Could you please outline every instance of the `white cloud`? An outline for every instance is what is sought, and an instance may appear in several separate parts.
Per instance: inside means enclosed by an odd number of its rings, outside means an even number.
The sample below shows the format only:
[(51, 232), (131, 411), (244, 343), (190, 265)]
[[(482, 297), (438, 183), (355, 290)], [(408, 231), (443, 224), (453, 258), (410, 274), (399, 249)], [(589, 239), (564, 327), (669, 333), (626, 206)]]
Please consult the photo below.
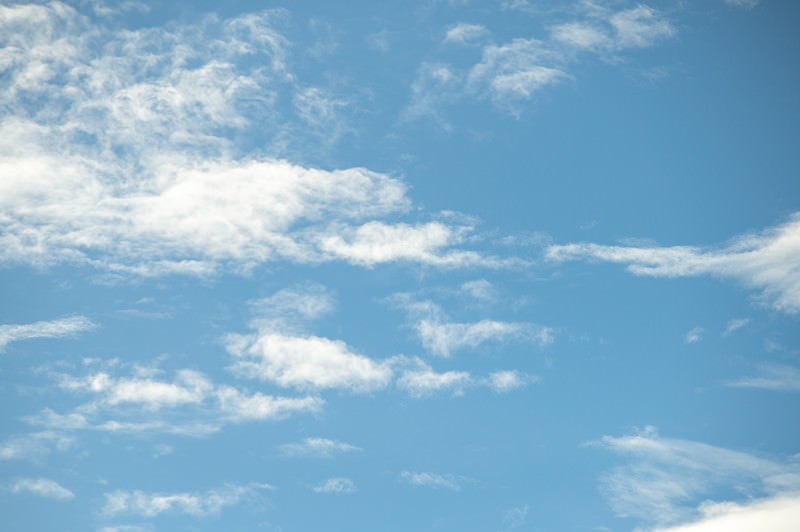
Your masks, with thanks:
[(26, 418), (29, 423), (55, 431), (95, 430), (109, 432), (160, 432), (191, 436), (204, 436), (218, 431), (227, 424), (282, 419), (294, 414), (318, 412), (325, 402), (315, 396), (285, 397), (246, 392), (232, 386), (215, 384), (203, 374), (194, 370), (180, 369), (171, 382), (158, 377), (161, 371), (155, 368), (138, 367), (133, 376), (117, 377), (107, 372), (99, 372), (80, 377), (65, 375), (56, 375), (59, 387), (74, 393), (91, 395), (90, 400), (61, 415), (47, 408), (37, 415)]
[(751, 319), (743, 318), (737, 319), (731, 319), (728, 323), (724, 332), (723, 331), (723, 336), (727, 336), (749, 324), (750, 320)]
[(361, 448), (350, 444), (324, 438), (306, 438), (300, 442), (281, 445), (280, 449), (282, 453), (288, 456), (306, 456), (318, 458), (331, 458), (337, 454), (357, 451), (361, 451)]
[(753, 531), (792, 532), (797, 530), (797, 525), (800, 521), (800, 494), (795, 493), (754, 500), (743, 503), (707, 503), (700, 506), (699, 510), (702, 515), (700, 519), (694, 522), (673, 527), (656, 529), (652, 532), (749, 532)]
[(350, 494), (356, 492), (357, 488), (355, 484), (351, 479), (339, 477), (340, 478), (331, 478), (320, 484), (312, 488), (314, 492), (318, 493), (335, 494)]
[(760, 0), (722, 0), (727, 4), (731, 6), (740, 8), (751, 9), (755, 7), (759, 4)]
[[(282, 159), (242, 152), (240, 138), (268, 137), (259, 153), (280, 155), (290, 150), (278, 148), (301, 120), (302, 133), (331, 143), (347, 131), (340, 113), (348, 102), (320, 87), (304, 85), (287, 68), (289, 44), (278, 29), (286, 15), (279, 9), (220, 20), (212, 15), (195, 24), (125, 31), (108, 28), (63, 4), (2, 7), (0, 34), (5, 74), (0, 84), (0, 103), (7, 112), (0, 125), (0, 192), (0, 262), (48, 266), (60, 263), (89, 265), (111, 275), (157, 276), (170, 274), (209, 275), (223, 268), (244, 272), (262, 263), (280, 260), (307, 263), (342, 260), (362, 265), (401, 260), (452, 266), (482, 263), (479, 254), (449, 249), (471, 229), (437, 224), (388, 223), (383, 219), (411, 209), (401, 180), (361, 168), (325, 170), (292, 164)], [(281, 98), (294, 102), (294, 111), (287, 118), (275, 103)]]
[(49, 431), (44, 431), (28, 434), (11, 436), (0, 444), (0, 461), (11, 460), (26, 460), (37, 461), (51, 453), (54, 450), (62, 451), (67, 449), (74, 443), (74, 438), (70, 436), (57, 432)]
[(414, 486), (441, 488), (456, 491), (460, 491), (462, 483), (464, 479), (451, 475), (444, 475), (428, 472), (422, 472), (404, 471), (400, 473), (400, 478), (405, 481)]
[(795, 213), (787, 223), (753, 234), (740, 236), (724, 247), (713, 249), (683, 246), (659, 247), (610, 246), (588, 243), (578, 243), (550, 246), (546, 254), (549, 259), (556, 261), (591, 259), (626, 264), (629, 271), (636, 275), (659, 277), (684, 277), (706, 275), (733, 279), (761, 291), (761, 297), (778, 310), (793, 314), (800, 312), (800, 264), (797, 259), (800, 254), (800, 213)]
[(603, 479), (602, 487), (616, 513), (621, 516), (634, 518), (657, 525), (665, 526), (696, 519), (699, 515), (695, 506), (715, 493), (717, 489), (733, 490), (741, 500), (761, 496), (778, 496), (800, 490), (800, 464), (794, 459), (782, 461), (768, 459), (741, 452), (687, 440), (662, 438), (650, 426), (643, 432), (632, 436), (614, 437), (606, 436), (597, 444), (628, 457), (630, 463), (613, 471)]
[(487, 380), (487, 384), (490, 388), (499, 393), (504, 393), (512, 391), (525, 385), (536, 378), (531, 376), (526, 375), (514, 370), (503, 370), (494, 372), (490, 374)]
[(528, 99), (538, 90), (568, 78), (568, 74), (559, 66), (560, 57), (539, 40), (518, 38), (502, 45), (490, 45), (484, 48), (481, 62), (471, 68), (468, 79), (469, 87), (480, 94), (485, 94), (498, 104), (505, 105), (511, 104), (520, 99)]
[(248, 302), (253, 315), (252, 326), (257, 327), (279, 326), (289, 328), (299, 328), (304, 322), (318, 318), (332, 311), (334, 307), (334, 300), (329, 290), (324, 286), (313, 283), (307, 283), (283, 289), (270, 296)]
[(488, 31), (484, 26), (477, 24), (459, 23), (452, 26), (447, 30), (444, 41), (448, 43), (461, 44), (470, 44), (483, 38), (488, 35)]
[(510, 509), (505, 512), (503, 518), (504, 530), (511, 530), (523, 526), (526, 522), (529, 511), (528, 505), (523, 505), (525, 506), (515, 507)]
[(414, 397), (424, 397), (439, 392), (447, 390), (456, 395), (463, 393), (464, 388), (473, 384), (473, 380), (468, 372), (458, 371), (435, 372), (428, 366), (420, 361), (419, 368), (405, 371), (398, 379), (396, 383), (397, 387), (404, 390)]
[(763, 364), (760, 369), (760, 374), (756, 376), (742, 378), (729, 383), (730, 386), (748, 388), (752, 388), (777, 391), (800, 391), (800, 370), (794, 367), (784, 365), (772, 364)]
[(475, 299), (485, 301), (490, 301), (496, 298), (496, 291), (493, 285), (488, 281), (484, 279), (475, 280), (466, 282), (461, 285), (461, 290)]
[(9, 343), (23, 340), (39, 338), (55, 338), (73, 336), (79, 333), (89, 331), (94, 329), (98, 326), (87, 317), (81, 316), (74, 316), (50, 321), (42, 321), (26, 324), (6, 324), (0, 325), (0, 353)]
[(634, 8), (620, 11), (610, 16), (609, 21), (616, 32), (617, 47), (644, 47), (651, 46), (658, 40), (670, 37), (676, 32), (675, 28), (657, 11), (647, 5), (639, 5)]
[(294, 336), (273, 332), (264, 331), (254, 335), (229, 337), (227, 349), (236, 358), (231, 368), (240, 375), (270, 381), (282, 386), (303, 389), (318, 389), (341, 388), (356, 392), (368, 392), (387, 387), (392, 377), (392, 370), (386, 363), (375, 361), (365, 356), (352, 352), (344, 342), (315, 336)]
[(551, 28), (551, 35), (554, 40), (562, 44), (578, 49), (594, 50), (600, 48), (605, 48), (611, 45), (611, 39), (604, 31), (589, 23), (583, 22), (572, 22), (555, 26)]
[(132, 491), (119, 490), (105, 494), (105, 504), (102, 511), (105, 516), (110, 517), (118, 515), (135, 515), (147, 518), (155, 517), (163, 513), (181, 513), (199, 517), (218, 514), (225, 507), (239, 504), (246, 499), (257, 497), (261, 491), (273, 489), (270, 485), (253, 483), (248, 485), (231, 484), (201, 493), (155, 493), (136, 490)]
[(686, 333), (685, 338), (685, 343), (695, 343), (699, 342), (702, 338), (705, 331), (703, 327), (696, 326)]
[(47, 498), (59, 500), (68, 500), (74, 498), (74, 493), (52, 480), (43, 478), (19, 478), (12, 483), (10, 488), (13, 493), (18, 494), (27, 493), (36, 495)]

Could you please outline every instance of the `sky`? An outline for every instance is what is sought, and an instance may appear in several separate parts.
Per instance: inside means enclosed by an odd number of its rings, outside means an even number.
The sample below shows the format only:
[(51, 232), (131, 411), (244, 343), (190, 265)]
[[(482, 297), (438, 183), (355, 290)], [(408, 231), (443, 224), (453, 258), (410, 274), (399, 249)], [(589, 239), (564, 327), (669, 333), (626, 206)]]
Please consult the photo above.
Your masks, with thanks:
[(766, 0), (651, 1), (415, 0), (388, 2), (118, 1), (0, 3), (0, 511), (5, 530), (132, 532), (221, 530), (725, 532), (751, 530), (794, 531), (800, 522), (800, 97), (800, 4)]

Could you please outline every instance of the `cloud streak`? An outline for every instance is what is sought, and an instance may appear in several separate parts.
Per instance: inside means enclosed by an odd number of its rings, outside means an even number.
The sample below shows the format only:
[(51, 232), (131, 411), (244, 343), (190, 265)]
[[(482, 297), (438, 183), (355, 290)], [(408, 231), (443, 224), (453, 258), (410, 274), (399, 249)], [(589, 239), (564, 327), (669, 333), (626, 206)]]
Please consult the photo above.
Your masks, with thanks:
[(97, 325), (87, 317), (81, 316), (73, 316), (50, 321), (42, 321), (26, 324), (8, 324), (0, 325), (0, 353), (10, 343), (24, 340), (42, 338), (54, 338), (69, 337), (95, 329)]
[(725, 246), (714, 248), (705, 248), (686, 246), (658, 247), (610, 246), (591, 243), (575, 243), (551, 246), (546, 251), (546, 257), (552, 261), (561, 262), (571, 260), (592, 260), (624, 264), (631, 273), (640, 276), (675, 278), (680, 277), (710, 276), (732, 279), (760, 291), (761, 299), (769, 303), (777, 310), (791, 314), (800, 312), (800, 249), (800, 213), (794, 213), (786, 223), (756, 233), (740, 236)]

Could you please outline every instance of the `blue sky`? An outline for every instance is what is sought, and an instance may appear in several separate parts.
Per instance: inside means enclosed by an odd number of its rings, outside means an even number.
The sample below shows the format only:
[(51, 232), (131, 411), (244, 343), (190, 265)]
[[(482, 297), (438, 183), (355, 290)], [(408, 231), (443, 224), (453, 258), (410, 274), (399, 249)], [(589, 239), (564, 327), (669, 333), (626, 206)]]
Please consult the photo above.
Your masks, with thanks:
[(789, 2), (746, 0), (631, 2), (620, 1), (428, 0), (396, 2), (83, 2), (0, 5), (0, 472), (0, 513), (8, 530), (269, 530), (682, 531), (793, 530), (800, 518), (800, 193), (798, 28), (800, 8)]

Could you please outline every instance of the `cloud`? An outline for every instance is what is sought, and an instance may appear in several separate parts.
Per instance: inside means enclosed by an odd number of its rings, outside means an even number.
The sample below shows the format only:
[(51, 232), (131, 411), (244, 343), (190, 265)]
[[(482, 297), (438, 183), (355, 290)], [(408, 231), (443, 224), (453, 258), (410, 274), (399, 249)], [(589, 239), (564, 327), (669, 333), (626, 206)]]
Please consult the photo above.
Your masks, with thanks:
[(79, 333), (89, 331), (94, 329), (98, 326), (93, 321), (86, 317), (82, 316), (74, 316), (50, 321), (41, 321), (28, 324), (8, 324), (0, 325), (0, 353), (10, 343), (23, 340), (41, 338), (54, 338), (74, 336)]
[(734, 332), (746, 326), (750, 321), (750, 319), (744, 318), (737, 319), (731, 319), (728, 323), (724, 332), (723, 331), (723, 336), (728, 336)]
[(699, 509), (702, 517), (695, 522), (674, 527), (654, 529), (654, 532), (746, 532), (757, 530), (761, 530), (773, 532), (791, 532), (795, 530), (800, 519), (800, 494), (788, 494), (750, 501), (741, 504), (733, 503), (709, 503), (701, 505)]
[(515, 507), (508, 510), (504, 513), (503, 518), (504, 530), (511, 530), (523, 526), (526, 522), (529, 511), (528, 505), (517, 507)]
[(392, 378), (392, 370), (386, 363), (375, 361), (365, 356), (352, 352), (344, 342), (316, 336), (292, 336), (275, 332), (263, 331), (254, 335), (229, 337), (226, 347), (235, 360), (231, 368), (238, 374), (246, 377), (269, 381), (284, 387), (315, 390), (335, 388), (363, 393), (385, 388)]
[(736, 7), (747, 9), (751, 9), (757, 6), (760, 2), (760, 0), (723, 0), (725, 4)]
[(488, 31), (484, 26), (477, 24), (459, 23), (452, 26), (446, 31), (444, 42), (464, 45), (473, 43), (488, 35)]
[(686, 343), (696, 343), (700, 341), (705, 331), (703, 327), (696, 326), (686, 333), (685, 340)]
[(490, 45), (484, 48), (481, 62), (471, 68), (468, 78), (468, 85), (472, 91), (486, 95), (496, 103), (506, 105), (520, 99), (528, 99), (538, 90), (568, 78), (568, 74), (557, 65), (561, 59), (542, 42), (538, 40), (517, 38), (503, 45)]
[(444, 475), (428, 472), (420, 472), (404, 471), (400, 473), (400, 478), (404, 481), (414, 486), (435, 488), (440, 489), (446, 489), (454, 491), (460, 491), (463, 478), (450, 475)]
[(532, 376), (523, 374), (518, 371), (510, 370), (492, 372), (487, 379), (487, 384), (490, 388), (499, 393), (504, 393), (512, 391), (526, 385), (528, 382), (537, 380)]
[(610, 16), (609, 21), (616, 33), (617, 47), (645, 47), (653, 45), (656, 41), (673, 36), (676, 30), (657, 10), (645, 5), (639, 5), (634, 8), (620, 11)]
[(318, 493), (335, 494), (350, 494), (356, 492), (357, 488), (354, 482), (348, 478), (343, 478), (331, 478), (312, 488), (314, 492)]
[(753, 388), (767, 390), (796, 392), (800, 391), (800, 370), (794, 367), (784, 365), (772, 364), (763, 364), (760, 369), (760, 374), (756, 376), (742, 378), (729, 383), (729, 386), (747, 388)]
[(315, 283), (305, 283), (280, 290), (272, 295), (247, 302), (254, 317), (251, 323), (254, 327), (265, 326), (278, 326), (292, 328), (299, 328), (308, 321), (318, 318), (331, 312), (334, 307), (334, 300), (332, 295), (326, 287)]
[(394, 305), (404, 310), (413, 322), (413, 326), (423, 346), (435, 355), (448, 357), (455, 351), (468, 348), (475, 348), (487, 342), (500, 342), (517, 341), (532, 342), (542, 346), (551, 345), (555, 333), (552, 328), (528, 322), (511, 322), (485, 319), (477, 322), (451, 322), (438, 304), (428, 300), (416, 301), (408, 294), (396, 294), (388, 300)]
[(280, 449), (283, 454), (290, 457), (305, 456), (317, 458), (331, 458), (337, 454), (357, 451), (361, 451), (361, 448), (350, 444), (324, 438), (306, 438), (300, 442), (281, 445)]
[(12, 493), (19, 494), (26, 493), (57, 500), (69, 500), (75, 497), (74, 493), (52, 480), (43, 478), (19, 478), (12, 483), (10, 489)]
[(70, 436), (60, 433), (51, 431), (43, 431), (29, 434), (11, 436), (0, 444), (0, 461), (11, 460), (25, 460), (38, 461), (45, 456), (49, 455), (53, 450), (63, 451), (67, 449), (74, 443), (74, 438)]
[[(362, 168), (326, 170), (289, 162), (279, 147), (295, 134), (331, 143), (348, 131), (340, 113), (349, 103), (325, 88), (304, 84), (289, 69), (289, 43), (280, 31), (287, 13), (277, 9), (225, 19), (209, 16), (194, 24), (118, 31), (61, 3), (44, 5), (0, 7), (0, 43), (6, 51), (0, 103), (7, 112), (0, 124), (0, 173), (7, 177), (0, 182), (0, 263), (46, 267), (64, 263), (90, 266), (112, 276), (212, 275), (222, 269), (245, 272), (261, 264), (277, 261), (308, 263), (343, 261), (365, 266), (394, 261), (410, 261), (443, 266), (481, 265), (483, 258), (477, 253), (453, 249), (472, 229), (435, 222), (390, 223), (385, 219), (409, 212), (412, 206), (402, 180)], [(276, 102), (287, 100), (294, 104), (288, 116)], [(249, 148), (252, 138), (265, 139), (257, 153)]]
[(434, 371), (428, 366), (420, 361), (420, 368), (406, 371), (398, 378), (396, 383), (397, 387), (407, 392), (413, 397), (425, 397), (441, 391), (451, 391), (455, 395), (459, 395), (463, 393), (464, 388), (473, 384), (473, 380), (471, 376), (468, 372), (458, 371), (448, 371), (440, 373)]
[(198, 517), (202, 517), (219, 514), (224, 507), (236, 505), (249, 498), (256, 498), (261, 491), (273, 489), (271, 485), (252, 483), (247, 485), (231, 484), (201, 493), (155, 493), (136, 490), (132, 491), (119, 490), (105, 494), (105, 503), (102, 512), (107, 518), (119, 515), (134, 515), (146, 518), (152, 518), (164, 513), (180, 513)]
[(795, 315), (800, 309), (800, 265), (796, 258), (800, 253), (800, 213), (794, 213), (787, 223), (756, 233), (740, 236), (725, 246), (716, 248), (704, 248), (685, 246), (662, 247), (610, 246), (588, 243), (575, 243), (551, 246), (546, 251), (547, 258), (554, 261), (579, 260), (595, 260), (625, 264), (630, 272), (636, 275), (658, 277), (689, 277), (705, 275), (733, 279), (761, 291), (761, 298), (780, 311)]
[(726, 497), (749, 499), (760, 496), (775, 497), (800, 490), (800, 464), (794, 459), (779, 461), (688, 440), (661, 438), (651, 426), (642, 432), (631, 436), (615, 437), (607, 436), (595, 444), (625, 456), (631, 462), (605, 476), (602, 482), (602, 489), (610, 501), (615, 512), (622, 517), (630, 517), (659, 526), (666, 526), (698, 519), (702, 514), (695, 506), (721, 489), (728, 491)]
[(78, 377), (64, 374), (55, 375), (59, 387), (72, 393), (90, 396), (90, 400), (65, 413), (58, 413), (46, 408), (38, 414), (24, 418), (30, 423), (56, 433), (91, 430), (118, 433), (167, 433), (190, 436), (204, 436), (218, 431), (227, 424), (282, 419), (294, 414), (318, 412), (325, 401), (315, 396), (285, 397), (246, 392), (230, 385), (216, 384), (197, 370), (180, 369), (175, 372), (175, 378), (170, 381), (160, 377), (160, 369), (149, 367), (138, 367), (131, 376), (118, 377), (104, 371)]
[(496, 291), (493, 285), (488, 281), (484, 279), (480, 279), (466, 282), (461, 285), (461, 290), (473, 298), (482, 301), (490, 301), (496, 298)]

